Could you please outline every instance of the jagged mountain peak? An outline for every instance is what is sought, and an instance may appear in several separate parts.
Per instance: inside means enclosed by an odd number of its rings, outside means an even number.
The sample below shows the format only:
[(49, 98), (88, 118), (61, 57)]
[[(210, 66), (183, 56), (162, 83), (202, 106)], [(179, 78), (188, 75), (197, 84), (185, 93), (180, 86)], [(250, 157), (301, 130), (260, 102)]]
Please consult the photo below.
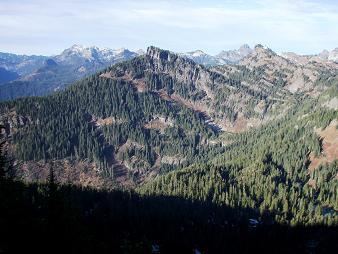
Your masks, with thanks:
[(239, 53), (246, 56), (247, 55), (251, 53), (252, 51), (252, 50), (248, 44), (243, 44), (238, 50)]
[(252, 50), (248, 44), (244, 44), (238, 49), (230, 50), (224, 51), (226, 50), (221, 51), (216, 57), (221, 64), (232, 63), (237, 63), (245, 57), (252, 53), (253, 50)]
[(63, 52), (77, 53), (84, 54), (87, 52), (100, 51), (102, 50), (99, 47), (95, 46), (86, 46), (79, 44), (75, 44), (73, 45), (69, 48), (64, 50)]
[(326, 50), (324, 50), (317, 55), (320, 57), (326, 59), (329, 57), (330, 52), (329, 51), (325, 49)]
[(86, 46), (79, 44), (75, 44), (68, 48), (63, 51), (64, 52), (71, 52), (75, 53), (75, 52), (79, 53), (88, 52), (94, 52), (96, 51), (101, 53), (106, 52), (108, 52), (118, 54), (122, 53), (125, 51), (129, 51), (129, 50), (123, 47), (115, 49), (111, 49), (106, 47), (102, 48), (95, 46)]
[(164, 50), (154, 46), (150, 46), (147, 48), (147, 52), (146, 55), (149, 56), (154, 59), (161, 60), (159, 59), (166, 60), (170, 61), (170, 56), (176, 56), (176, 54), (168, 50)]
[(265, 47), (261, 44), (256, 44), (254, 47), (254, 49), (264, 48)]
[(281, 56), (280, 56), (270, 49), (260, 44), (256, 44), (253, 49), (251, 49), (250, 53), (247, 54), (237, 61), (240, 65), (253, 66), (258, 66), (266, 64), (268, 62), (272, 62), (276, 60), (278, 62), (285, 62), (289, 60), (287, 60)]
[(254, 66), (263, 65), (267, 63), (268, 62), (273, 62), (287, 64), (285, 63), (289, 60), (279, 55), (269, 48), (262, 46), (264, 45), (259, 44), (254, 47), (254, 48), (251, 53), (242, 58), (239, 62), (242, 65), (250, 65)]
[(267, 55), (272, 55), (276, 56), (277, 55), (274, 51), (267, 47), (262, 45), (263, 44), (256, 44), (254, 48), (253, 53)]
[(226, 50), (222, 50), (221, 53), (224, 52), (240, 52), (249, 51), (247, 50), (251, 51), (252, 51), (252, 50), (248, 44), (245, 44), (241, 45), (238, 49)]
[(206, 53), (201, 50), (196, 50), (194, 51), (189, 52), (186, 54), (190, 54), (194, 57), (198, 57), (206, 55)]
[(59, 61), (65, 61), (69, 59), (70, 58), (75, 58), (73, 57), (79, 58), (83, 58), (87, 60), (93, 60), (93, 59), (99, 50), (97, 47), (86, 47), (82, 45), (77, 44), (73, 44), (70, 48), (65, 49), (60, 55), (56, 56), (56, 59)]
[(69, 48), (64, 50), (61, 54), (55, 56), (56, 61), (58, 62), (71, 64), (75, 62), (80, 63), (90, 62), (95, 63), (106, 63), (113, 62), (117, 60), (126, 58), (127, 59), (137, 56), (139, 54), (132, 52), (125, 48), (114, 49), (106, 48), (100, 48), (96, 46), (89, 46), (89, 47), (78, 44), (75, 44)]

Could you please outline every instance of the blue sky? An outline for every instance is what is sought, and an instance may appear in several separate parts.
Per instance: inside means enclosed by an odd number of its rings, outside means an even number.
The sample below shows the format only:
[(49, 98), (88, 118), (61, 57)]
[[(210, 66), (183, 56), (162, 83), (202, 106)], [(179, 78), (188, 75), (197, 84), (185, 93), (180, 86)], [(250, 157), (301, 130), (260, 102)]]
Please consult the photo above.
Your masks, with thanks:
[(170, 1), (152, 0), (58, 0), (54, 1), (46, 0), (0, 0), (0, 51), (24, 54), (43, 54), (50, 55), (58, 53), (74, 44), (93, 45), (101, 47), (117, 48), (124, 47), (134, 50), (152, 45), (178, 52), (183, 52), (200, 49), (210, 54), (216, 54), (225, 49), (238, 48), (242, 43), (247, 43), (251, 46), (260, 43), (278, 52), (291, 51), (303, 54), (317, 53), (325, 49), (332, 49), (338, 47), (338, 0), (242, 0), (209, 1), (175, 0)]

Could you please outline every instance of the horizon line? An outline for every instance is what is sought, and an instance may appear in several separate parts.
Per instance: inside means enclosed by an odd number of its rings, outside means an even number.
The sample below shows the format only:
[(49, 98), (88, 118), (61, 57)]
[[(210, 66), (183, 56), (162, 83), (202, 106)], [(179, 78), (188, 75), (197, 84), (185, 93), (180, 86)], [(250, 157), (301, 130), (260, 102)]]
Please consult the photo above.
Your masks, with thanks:
[(80, 46), (86, 49), (88, 48), (92, 48), (96, 47), (100, 50), (106, 49), (111, 50), (117, 50), (121, 49), (128, 50), (132, 52), (136, 52), (141, 50), (145, 52), (146, 52), (148, 48), (153, 46), (160, 49), (164, 50), (168, 50), (171, 52), (178, 54), (190, 53), (198, 51), (201, 51), (206, 54), (212, 56), (217, 56), (218, 54), (224, 51), (230, 51), (237, 50), (241, 47), (245, 45), (249, 45), (250, 49), (254, 49), (256, 46), (261, 45), (265, 48), (270, 49), (274, 52), (280, 55), (284, 53), (294, 53), (301, 56), (307, 56), (316, 55), (321, 53), (325, 51), (329, 51), (337, 50), (338, 46), (334, 48), (330, 49), (324, 48), (319, 52), (314, 52), (310, 54), (304, 54), (289, 50), (282, 51), (278, 51), (274, 50), (270, 47), (265, 44), (259, 43), (254, 44), (254, 46), (250, 45), (249, 43), (245, 43), (241, 44), (237, 47), (236, 48), (222, 49), (218, 51), (219, 53), (217, 54), (211, 54), (209, 53), (205, 50), (198, 48), (183, 52), (181, 51), (177, 51), (155, 45), (150, 45), (145, 48), (141, 48), (133, 49), (126, 47), (115, 47), (117, 48), (103, 46), (105, 47), (94, 45), (87, 45), (80, 43), (75, 43), (68, 47), (60, 50), (56, 53), (51, 54), (35, 53), (25, 53), (5, 51), (0, 50), (0, 53), (11, 54), (22, 56), (38, 56), (53, 57), (62, 54), (62, 52), (75, 46)]

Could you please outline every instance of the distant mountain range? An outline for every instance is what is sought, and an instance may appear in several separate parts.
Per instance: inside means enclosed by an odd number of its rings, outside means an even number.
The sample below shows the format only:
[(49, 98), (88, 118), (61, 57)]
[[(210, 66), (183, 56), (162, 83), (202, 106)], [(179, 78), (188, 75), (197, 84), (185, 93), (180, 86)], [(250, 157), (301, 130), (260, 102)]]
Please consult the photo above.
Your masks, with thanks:
[[(146, 53), (141, 50), (134, 52), (124, 48), (118, 49), (99, 48), (95, 46), (90, 47), (86, 47), (79, 45), (74, 45), (64, 50), (61, 54), (53, 56), (38, 56), (34, 55), (30, 56), (5, 53), (0, 53), (0, 100), (5, 100), (28, 96), (39, 96), (49, 94), (57, 91), (62, 90), (70, 84), (84, 77), (92, 74), (113, 64), (134, 58), (135, 57)], [(190, 59), (199, 64), (211, 67), (221, 65), (228, 65), (241, 64), (241, 61), (251, 55), (256, 51), (248, 45), (244, 43), (239, 49), (223, 51), (214, 56), (207, 54), (200, 50), (193, 51), (185, 53), (178, 53), (179, 56)], [(328, 64), (338, 60), (338, 48), (331, 51), (325, 50), (319, 54), (315, 55), (298, 55), (290, 52), (281, 54), (282, 57), (296, 64), (303, 64), (314, 63)]]
[(65, 50), (60, 54), (55, 56), (28, 56), (5, 53), (0, 53), (0, 100), (11, 99), (24, 96), (38, 96), (48, 94), (56, 91), (61, 90), (73, 82), (115, 63), (130, 59), (142, 54), (142, 52), (133, 52), (123, 48), (114, 50), (105, 48), (101, 49), (97, 47), (86, 47), (79, 45), (75, 45)]
[(95, 46), (90, 47), (86, 47), (79, 45), (74, 45), (70, 48), (66, 49), (59, 55), (53, 57), (57, 63), (65, 65), (75, 65), (82, 66), (90, 64), (92, 66), (108, 65), (114, 63), (128, 59), (130, 59), (138, 55), (138, 53), (130, 51), (124, 48), (117, 49), (113, 49), (105, 48), (101, 49)]
[(180, 54), (180, 55), (188, 58), (193, 60), (197, 63), (208, 66), (211, 66), (227, 64), (236, 64), (242, 59), (253, 52), (253, 49), (250, 48), (249, 45), (245, 44), (238, 49), (234, 50), (222, 51), (218, 54), (214, 56), (210, 55), (207, 54), (200, 50)]
[[(207, 54), (200, 50), (198, 50), (180, 54), (181, 56), (186, 57), (193, 60), (197, 63), (207, 66), (211, 66), (229, 64), (238, 64), (243, 59), (254, 52), (254, 49), (250, 48), (250, 45), (244, 44), (238, 49), (223, 51), (216, 55), (211, 55)], [(319, 62), (338, 62), (338, 48), (331, 51), (325, 50), (318, 54), (312, 55), (299, 55), (295, 53), (291, 52), (280, 53), (281, 56), (290, 60), (296, 63), (301, 63), (305, 64), (312, 61)]]
[(298, 55), (292, 52), (290, 52), (282, 53), (281, 55), (286, 58), (294, 62), (301, 64), (307, 64), (307, 63), (312, 61), (317, 62), (328, 62), (326, 61), (338, 62), (338, 47), (331, 51), (325, 50), (324, 50), (320, 53), (316, 55)]

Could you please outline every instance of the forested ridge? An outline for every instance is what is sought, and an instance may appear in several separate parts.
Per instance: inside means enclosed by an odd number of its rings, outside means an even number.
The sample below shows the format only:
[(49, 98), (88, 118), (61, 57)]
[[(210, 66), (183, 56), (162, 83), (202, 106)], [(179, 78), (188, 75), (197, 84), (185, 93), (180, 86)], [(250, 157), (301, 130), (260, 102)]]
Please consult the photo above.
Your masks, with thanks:
[[(2, 111), (13, 111), (18, 117), (22, 117), (24, 124), (18, 127), (19, 131), (13, 135), (13, 141), (16, 145), (16, 154), (22, 161), (60, 159), (68, 157), (86, 158), (97, 163), (104, 174), (108, 176), (114, 180), (114, 155), (122, 144), (130, 140), (139, 145), (129, 148), (119, 155), (122, 159), (136, 157), (138, 162), (131, 167), (143, 170), (148, 170), (154, 166), (157, 156), (179, 156), (183, 158), (186, 166), (196, 160), (204, 160), (210, 149), (201, 145), (201, 141), (216, 135), (215, 131), (208, 127), (204, 120), (199, 114), (188, 108), (163, 100), (151, 91), (143, 93), (138, 93), (130, 81), (118, 79), (107, 79), (97, 74), (81, 81), (65, 91), (51, 96), (39, 98), (25, 98), (15, 101), (2, 104)], [(175, 123), (168, 126), (162, 133), (155, 129), (146, 129), (144, 125), (159, 116)], [(104, 119), (109, 118), (114, 119), (113, 124), (98, 126), (92, 120), (97, 117)], [(164, 172), (176, 165), (163, 165), (160, 170)], [(131, 63), (126, 63), (127, 67)]]
[[(140, 188), (141, 193), (156, 193), (162, 195), (173, 195), (198, 200), (209, 201), (232, 207), (247, 207), (253, 209), (253, 215), (261, 218), (267, 210), (277, 222), (293, 225), (297, 224), (314, 225), (320, 223), (335, 225), (337, 221), (337, 189), (338, 185), (337, 176), (338, 161), (326, 165), (322, 165), (312, 171), (307, 170), (310, 163), (309, 154), (313, 151), (318, 157), (321, 152), (321, 140), (313, 131), (314, 127), (325, 128), (330, 122), (338, 117), (337, 111), (322, 108), (314, 109), (312, 101), (305, 109), (303, 104), (300, 111), (291, 112), (288, 116), (257, 130), (229, 137), (229, 145), (225, 146), (225, 152), (207, 163), (194, 165), (186, 169), (176, 171), (160, 177)], [(301, 117), (308, 110), (313, 110), (311, 114)], [(315, 181), (316, 186), (310, 186), (309, 181)]]
[[(172, 244), (192, 250), (195, 243), (208, 253), (215, 253), (218, 247), (208, 246), (208, 242), (217, 245), (224, 252), (227, 243), (222, 243), (222, 237), (227, 236), (235, 242), (227, 241), (230, 250), (235, 250), (240, 243), (241, 235), (252, 245), (259, 236), (266, 237), (271, 231), (280, 232), (271, 237), (271, 243), (276, 243), (278, 238), (287, 239), (287, 234), (294, 232), (295, 240), (302, 232), (316, 232), (316, 227), (326, 233), (337, 226), (338, 182), (337, 175), (338, 159), (327, 159), (314, 169), (309, 169), (313, 159), (326, 156), (327, 141), (317, 133), (335, 125), (333, 136), (337, 133), (338, 112), (333, 105), (338, 95), (337, 76), (324, 70), (319, 75), (312, 91), (292, 93), (286, 89), (288, 82), (282, 70), (273, 73), (273, 78), (265, 83), (267, 72), (263, 67), (231, 66), (205, 67), (166, 51), (151, 47), (146, 55), (114, 65), (75, 83), (64, 91), (49, 96), (24, 98), (0, 103), (1, 121), (5, 130), (1, 132), (6, 144), (6, 157), (14, 159), (13, 167), (1, 176), (6, 183), (17, 187), (13, 194), (20, 197), (8, 205), (30, 208), (29, 227), (34, 224), (36, 213), (40, 213), (48, 219), (50, 195), (58, 195), (58, 208), (65, 217), (60, 219), (65, 225), (68, 220), (75, 224), (74, 230), (81, 230), (81, 224), (91, 225), (96, 235), (87, 232), (84, 236), (92, 239), (95, 246), (107, 252), (124, 247), (145, 251), (156, 239), (166, 246)], [(80, 161), (93, 164), (92, 170), (106, 180), (109, 185), (97, 186), (102, 191), (87, 189), (88, 185), (68, 186), (73, 182), (71, 177), (65, 182), (53, 177), (64, 172), (61, 161)], [(109, 225), (119, 225), (112, 235), (119, 236), (111, 245), (104, 245), (112, 239), (105, 238), (100, 242), (98, 225), (103, 225), (106, 220)], [(21, 176), (26, 174), (37, 175), (38, 183), (30, 184), (16, 183), (15, 173)], [(330, 237), (323, 239), (314, 238), (323, 244), (318, 248), (323, 252), (332, 247), (328, 242)], [(167, 228), (168, 232), (159, 234), (159, 228), (148, 229), (153, 217), (157, 226)], [(45, 178), (39, 179), (42, 171), (49, 174), (47, 180), (54, 188), (52, 194)], [(169, 232), (188, 237), (177, 240), (170, 239)], [(130, 224), (124, 228), (120, 221), (135, 221), (135, 232)], [(288, 251), (298, 244), (296, 240), (282, 250)], [(38, 226), (48, 231), (50, 226), (41, 221)], [(300, 250), (305, 251), (305, 238), (301, 238)], [(42, 169), (30, 171), (38, 161)], [(299, 231), (288, 231), (290, 226), (300, 227)], [(205, 232), (210, 232), (210, 236), (204, 241)], [(14, 175), (14, 180), (8, 180), (6, 176)], [(117, 206), (111, 206), (110, 202), (116, 202)], [(30, 169), (26, 163), (33, 165)]]

